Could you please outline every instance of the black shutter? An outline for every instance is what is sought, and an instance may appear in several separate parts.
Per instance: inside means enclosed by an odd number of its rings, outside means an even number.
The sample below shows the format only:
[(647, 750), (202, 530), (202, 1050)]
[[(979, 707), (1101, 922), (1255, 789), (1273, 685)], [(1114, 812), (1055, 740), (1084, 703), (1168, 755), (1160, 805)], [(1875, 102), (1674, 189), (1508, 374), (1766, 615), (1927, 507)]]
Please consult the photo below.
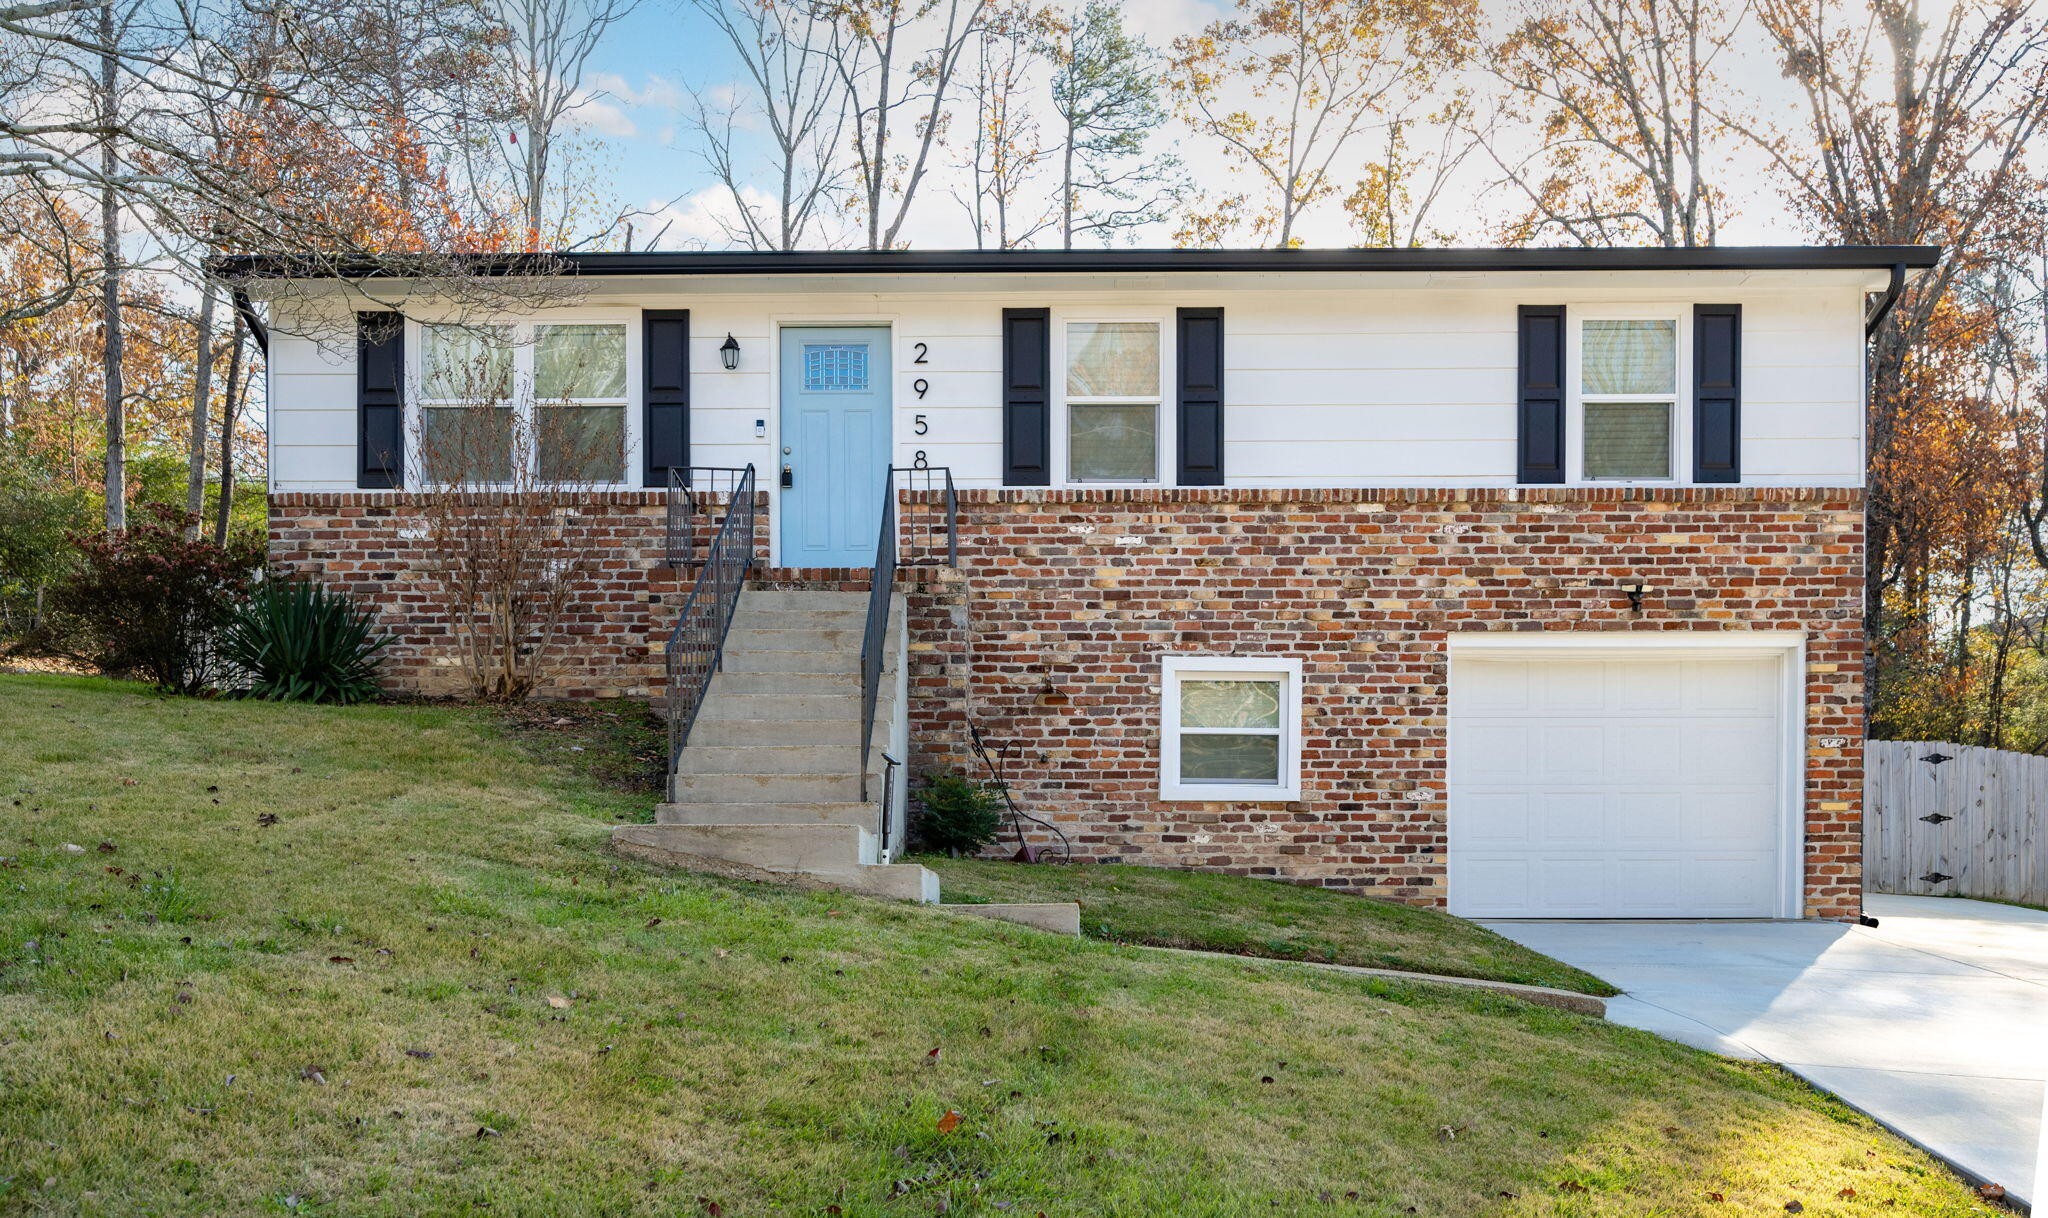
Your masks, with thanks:
[(1224, 312), (1222, 308), (1179, 308), (1178, 316), (1178, 484), (1184, 486), (1219, 486), (1224, 484)]
[(1519, 306), (1519, 337), (1517, 482), (1528, 484), (1561, 483), (1565, 480), (1565, 394), (1564, 389), (1566, 337), (1565, 306)]
[(1694, 308), (1693, 481), (1700, 483), (1734, 483), (1740, 481), (1740, 352), (1741, 306), (1699, 304)]
[(1003, 309), (1003, 481), (1008, 486), (1050, 486), (1050, 322), (1048, 309)]
[(363, 312), (357, 314), (358, 342), (358, 487), (365, 489), (393, 489), (402, 487), (404, 479), (404, 421), (403, 386), (405, 370), (403, 315), (393, 312)]
[(671, 470), (689, 466), (689, 310), (649, 310), (643, 312), (643, 418), (644, 486), (667, 487)]

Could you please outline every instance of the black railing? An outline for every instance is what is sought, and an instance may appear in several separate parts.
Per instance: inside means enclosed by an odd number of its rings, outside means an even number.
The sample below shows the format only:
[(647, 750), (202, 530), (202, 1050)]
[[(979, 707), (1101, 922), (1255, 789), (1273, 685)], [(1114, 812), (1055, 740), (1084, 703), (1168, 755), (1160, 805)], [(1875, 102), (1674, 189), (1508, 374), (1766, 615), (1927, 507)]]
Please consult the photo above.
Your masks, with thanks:
[(698, 567), (704, 561), (698, 550), (698, 538), (704, 538), (707, 546), (719, 526), (713, 519), (712, 508), (722, 503), (730, 507), (737, 500), (741, 480), (750, 480), (753, 466), (743, 468), (696, 466), (670, 468), (666, 510), (665, 555), (667, 565), (677, 569)]
[[(887, 642), (887, 631), (898, 554), (896, 486), (893, 471), (885, 480), (883, 504), (861, 653), (862, 703), (860, 746), (861, 802), (868, 800), (868, 764), (878, 696)], [(885, 806), (881, 812), (885, 827), (890, 810)]]
[(755, 506), (755, 469), (750, 465), (745, 467), (731, 490), (723, 520), (705, 548), (696, 580), (683, 604), (668, 643), (666, 658), (669, 770), (672, 775), (712, 678), (721, 664), (723, 645), (754, 556)]
[(892, 484), (905, 492), (901, 534), (902, 562), (909, 566), (958, 565), (958, 499), (949, 467), (920, 465), (891, 468)]

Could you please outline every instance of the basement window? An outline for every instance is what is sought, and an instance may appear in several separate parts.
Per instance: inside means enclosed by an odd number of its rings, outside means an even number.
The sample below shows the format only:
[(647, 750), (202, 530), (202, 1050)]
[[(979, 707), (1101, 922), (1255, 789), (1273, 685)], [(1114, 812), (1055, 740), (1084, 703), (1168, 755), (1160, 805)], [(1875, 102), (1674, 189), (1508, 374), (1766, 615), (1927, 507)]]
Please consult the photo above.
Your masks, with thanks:
[(1299, 661), (1281, 659), (1168, 656), (1162, 660), (1161, 798), (1186, 801), (1287, 802), (1300, 798), (1299, 774), (1302, 670)]

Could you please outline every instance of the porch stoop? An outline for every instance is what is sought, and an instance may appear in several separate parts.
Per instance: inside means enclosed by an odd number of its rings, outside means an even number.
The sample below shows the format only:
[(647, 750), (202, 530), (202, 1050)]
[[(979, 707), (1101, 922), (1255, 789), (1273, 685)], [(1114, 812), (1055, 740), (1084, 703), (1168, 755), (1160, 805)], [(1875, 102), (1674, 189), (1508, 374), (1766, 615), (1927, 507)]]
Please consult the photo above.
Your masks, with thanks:
[(656, 824), (618, 827), (612, 840), (619, 851), (651, 861), (775, 878), (804, 879), (877, 896), (926, 903), (938, 902), (938, 876), (920, 865), (893, 862), (903, 845), (906, 801), (900, 774), (888, 782), (886, 756), (903, 758), (907, 741), (904, 671), (907, 634), (902, 596), (892, 597), (863, 798), (860, 746), (862, 710), (861, 650), (869, 598), (865, 591), (749, 587), (740, 593), (722, 657), (670, 780), (669, 801), (656, 807)]

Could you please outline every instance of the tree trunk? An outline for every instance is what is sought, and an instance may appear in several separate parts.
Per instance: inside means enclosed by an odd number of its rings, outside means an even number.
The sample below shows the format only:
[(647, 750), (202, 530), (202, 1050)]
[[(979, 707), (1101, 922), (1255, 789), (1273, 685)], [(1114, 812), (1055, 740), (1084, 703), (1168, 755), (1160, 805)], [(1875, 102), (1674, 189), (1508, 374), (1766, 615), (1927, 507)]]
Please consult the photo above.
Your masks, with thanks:
[(211, 341), (216, 295), (211, 282), (202, 284), (202, 293), (196, 324), (196, 345), (193, 398), (189, 437), (187, 510), (191, 518), (188, 534), (196, 539), (200, 533), (207, 470), (205, 461), (209, 414), (213, 357)]
[(245, 327), (238, 312), (231, 343), (226, 390), (222, 415), (219, 449), (220, 488), (214, 527), (215, 545), (225, 545), (228, 537), (234, 489), (233, 464), (233, 435), (242, 387), (238, 379), (241, 369)]
[(118, 162), (112, 130), (117, 120), (117, 63), (113, 50), (115, 35), (114, 9), (111, 1), (102, 4), (99, 15), (101, 116), (103, 127), (100, 161), (102, 179), (100, 193), (102, 256), (102, 318), (104, 362), (105, 466), (105, 525), (111, 533), (125, 529), (125, 497), (124, 390), (122, 378), (123, 342), (120, 295), (121, 281), (119, 198), (114, 183)]

